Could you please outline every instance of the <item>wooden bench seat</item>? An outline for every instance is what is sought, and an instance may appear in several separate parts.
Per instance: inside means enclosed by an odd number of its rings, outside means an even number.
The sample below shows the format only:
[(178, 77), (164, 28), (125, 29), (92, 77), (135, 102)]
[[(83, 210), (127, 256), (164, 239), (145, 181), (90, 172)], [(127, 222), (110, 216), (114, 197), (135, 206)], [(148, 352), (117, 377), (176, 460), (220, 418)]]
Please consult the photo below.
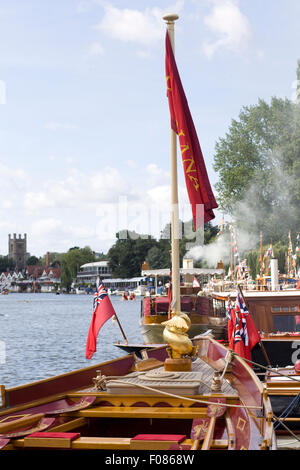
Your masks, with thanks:
[[(107, 449), (130, 450), (130, 438), (123, 438), (101, 437), (81, 437), (71, 442), (71, 449)], [(10, 448), (21, 448), (25, 447), (24, 439), (18, 439), (11, 442)], [(56, 448), (55, 444), (51, 442), (49, 438), (47, 447), (52, 448)], [(47, 432), (44, 436), (46, 437)]]
[(176, 419), (190, 419), (206, 417), (206, 408), (162, 407), (129, 407), (123, 406), (119, 407), (101, 406), (99, 407), (95, 407), (71, 413), (70, 414), (66, 413), (65, 415), (78, 416), (88, 418), (140, 418)]
[[(83, 449), (94, 449), (111, 450), (115, 449), (120, 450), (129, 450), (132, 448), (130, 446), (131, 438), (111, 437), (80, 437), (72, 442), (71, 449)], [(228, 445), (228, 440), (213, 440), (211, 448), (214, 449), (226, 449)], [(24, 439), (18, 439), (13, 442), (13, 444), (10, 444), (10, 449), (15, 448), (24, 448)], [(191, 439), (186, 439), (180, 444), (191, 446), (193, 442)], [(145, 443), (145, 449), (147, 446)]]

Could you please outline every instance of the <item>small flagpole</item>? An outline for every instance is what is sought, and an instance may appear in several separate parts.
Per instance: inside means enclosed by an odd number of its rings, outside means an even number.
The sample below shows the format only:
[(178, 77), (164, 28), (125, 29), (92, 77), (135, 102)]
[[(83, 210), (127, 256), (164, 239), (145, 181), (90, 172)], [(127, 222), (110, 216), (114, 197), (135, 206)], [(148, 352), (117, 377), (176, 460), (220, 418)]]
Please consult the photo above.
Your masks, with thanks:
[[(264, 347), (263, 343), (260, 340), (259, 344), (261, 348), (268, 365), (269, 366), (271, 366), (271, 364), (268, 356)], [(243, 293), (242, 289), (240, 285), (238, 285), (238, 289), (243, 300), (250, 314), (249, 308)]]
[[(180, 273), (179, 250), (179, 218), (178, 195), (177, 161), (177, 136), (171, 127), (170, 132), (170, 142), (171, 164), (171, 240), (171, 257), (172, 279), (172, 315), (179, 315), (181, 307), (180, 294)], [(180, 17), (175, 14), (168, 14), (162, 17), (165, 22), (166, 22), (169, 36), (174, 55), (175, 46), (174, 43), (174, 22)]]
[[(126, 344), (128, 344), (128, 340), (123, 329), (116, 313), (116, 311), (114, 314), (114, 318), (115, 317), (121, 332), (123, 337)], [(100, 281), (102, 284), (103, 286), (103, 284), (102, 280), (99, 275), (98, 278), (96, 286), (98, 288)], [(115, 311), (115, 309), (113, 310)]]
[(115, 317), (116, 319), (122, 334), (124, 339), (125, 343), (128, 344), (128, 341), (123, 329), (117, 315), (116, 314), (115, 312)]

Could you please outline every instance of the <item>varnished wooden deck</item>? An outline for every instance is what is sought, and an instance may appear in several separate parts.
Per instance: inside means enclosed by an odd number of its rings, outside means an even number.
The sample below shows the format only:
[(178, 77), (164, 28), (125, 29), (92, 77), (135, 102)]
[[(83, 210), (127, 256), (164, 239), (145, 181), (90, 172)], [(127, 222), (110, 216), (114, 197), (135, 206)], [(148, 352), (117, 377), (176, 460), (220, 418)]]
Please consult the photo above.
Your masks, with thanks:
[[(201, 379), (204, 383), (208, 385), (207, 387), (204, 385), (201, 386), (203, 395), (211, 394), (210, 388), (212, 384), (214, 375), (214, 370), (205, 362), (201, 358), (197, 358), (197, 360), (193, 362), (192, 367), (192, 372), (201, 372), (202, 376)], [(102, 396), (103, 392), (97, 390), (95, 386), (80, 390), (68, 395), (70, 397), (77, 397), (87, 395), (97, 395)], [(237, 392), (229, 383), (226, 379), (223, 379), (220, 393), (227, 395), (230, 397), (236, 397), (238, 396)], [(163, 371), (165, 369), (162, 367), (155, 370), (159, 371)], [(127, 377), (126, 376), (118, 378), (119, 381)], [(157, 393), (159, 394), (159, 389)], [(139, 376), (142, 378), (142, 375)]]

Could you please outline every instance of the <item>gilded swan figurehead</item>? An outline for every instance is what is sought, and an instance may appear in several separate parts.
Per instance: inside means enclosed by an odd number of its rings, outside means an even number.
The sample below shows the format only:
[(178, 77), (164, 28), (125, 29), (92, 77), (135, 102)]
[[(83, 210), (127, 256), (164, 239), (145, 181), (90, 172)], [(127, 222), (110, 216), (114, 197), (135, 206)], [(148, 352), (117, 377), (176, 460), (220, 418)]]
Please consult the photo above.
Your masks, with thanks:
[(181, 313), (174, 316), (167, 321), (162, 323), (165, 327), (163, 334), (164, 341), (171, 347), (168, 351), (171, 358), (180, 358), (185, 355), (192, 356), (195, 354), (195, 349), (190, 339), (187, 334), (191, 324), (190, 318), (185, 313)]

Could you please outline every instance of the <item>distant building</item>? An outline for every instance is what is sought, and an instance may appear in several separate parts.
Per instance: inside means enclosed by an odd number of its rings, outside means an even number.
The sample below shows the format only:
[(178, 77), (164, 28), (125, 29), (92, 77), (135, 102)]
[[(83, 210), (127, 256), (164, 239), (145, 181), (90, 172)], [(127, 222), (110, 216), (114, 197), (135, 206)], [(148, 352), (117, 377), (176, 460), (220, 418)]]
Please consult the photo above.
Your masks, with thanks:
[(27, 266), (26, 269), (26, 274), (28, 279), (33, 280), (38, 280), (46, 278), (58, 280), (60, 280), (61, 276), (61, 269), (58, 264), (56, 267), (50, 267), (37, 265), (33, 265), (31, 266)]
[(61, 276), (61, 269), (59, 265), (53, 267), (34, 265), (36, 266), (27, 266), (25, 272), (26, 276), (26, 280), (21, 282), (24, 284), (29, 284), (31, 289), (34, 291), (45, 292), (54, 292), (60, 290)]
[(18, 237), (14, 233), (12, 238), (9, 233), (8, 248), (8, 257), (14, 260), (16, 264), (15, 271), (20, 271), (25, 269), (28, 256), (27, 249), (27, 236), (25, 233), (22, 239), (20, 233)]
[(98, 276), (102, 279), (110, 278), (112, 273), (112, 272), (108, 265), (108, 261), (99, 261), (97, 262), (87, 263), (81, 266), (80, 265), (80, 270), (77, 274), (76, 283), (81, 284), (79, 283), (88, 284), (96, 284), (97, 278)]
[(55, 292), (60, 291), (61, 277), (61, 269), (59, 265), (53, 267), (37, 266), (30, 266), (29, 264), (23, 272), (6, 272), (0, 274), (0, 292), (4, 291), (17, 292)]

